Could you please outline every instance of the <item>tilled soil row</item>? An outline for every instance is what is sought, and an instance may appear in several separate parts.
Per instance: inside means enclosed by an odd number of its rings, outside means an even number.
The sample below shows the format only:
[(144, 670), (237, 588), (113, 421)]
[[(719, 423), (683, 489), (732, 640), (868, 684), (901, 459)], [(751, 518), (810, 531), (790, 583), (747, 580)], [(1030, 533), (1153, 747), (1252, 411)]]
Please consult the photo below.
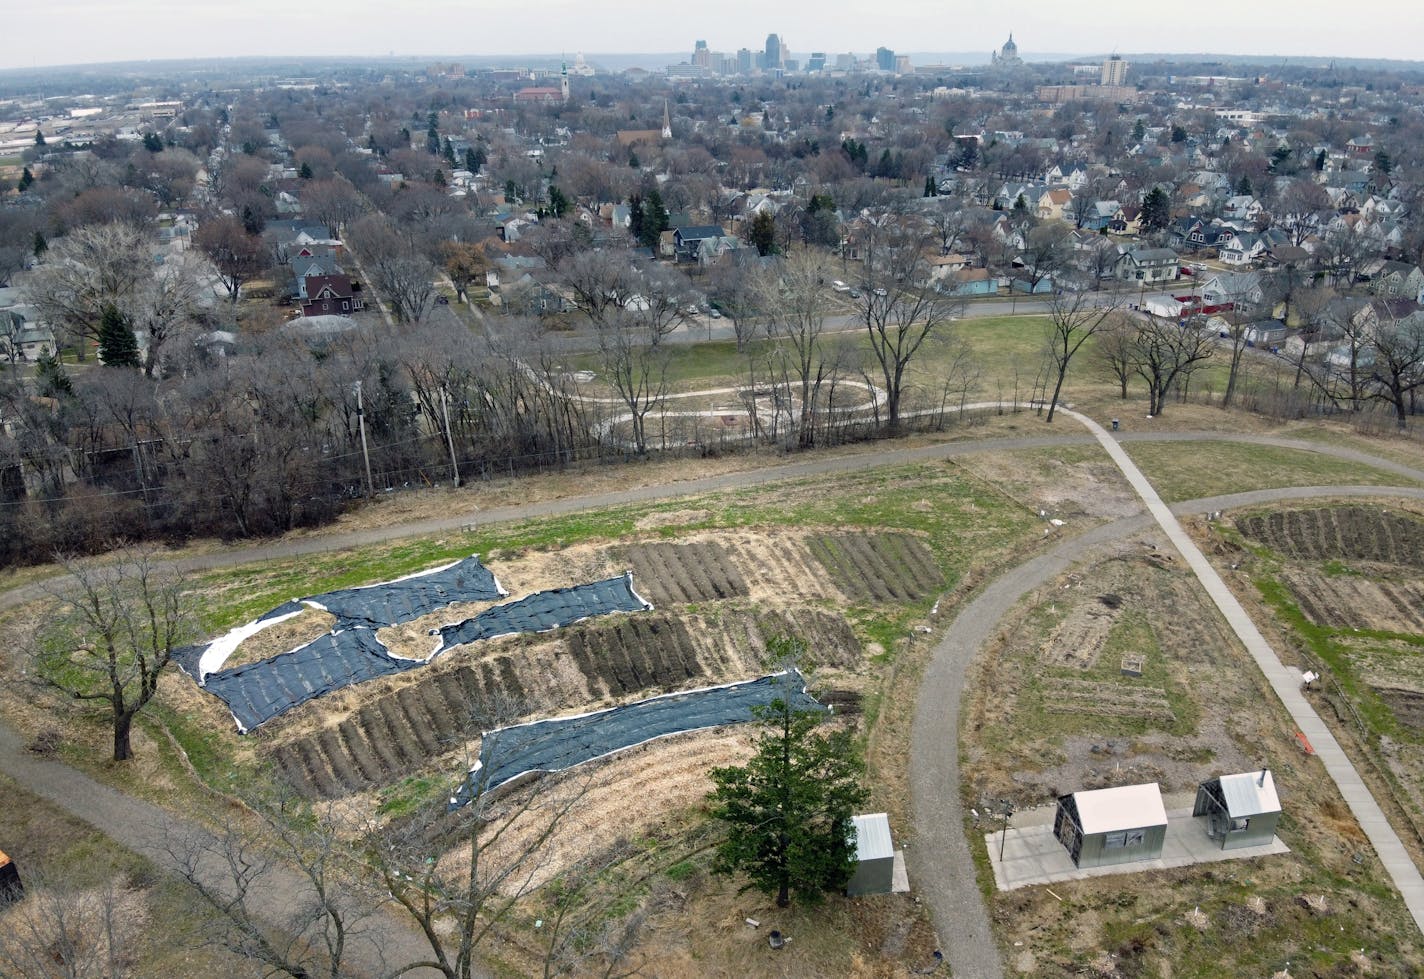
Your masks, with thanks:
[(704, 542), (690, 544), (652, 543), (630, 546), (624, 553), (640, 590), (654, 605), (683, 604), (741, 597), (749, 594), (746, 581), (730, 559), (725, 549), (716, 543)]
[(855, 601), (916, 601), (943, 586), (943, 578), (928, 547), (917, 538), (903, 534), (837, 534), (814, 538), (809, 542), (811, 552), (824, 567), (839, 588)]
[(1245, 536), (1264, 544), (1288, 558), (1307, 561), (1343, 560), (1372, 561), (1424, 569), (1424, 520), (1406, 511), (1364, 506), (1339, 506), (1280, 511), (1242, 516), (1236, 526)]

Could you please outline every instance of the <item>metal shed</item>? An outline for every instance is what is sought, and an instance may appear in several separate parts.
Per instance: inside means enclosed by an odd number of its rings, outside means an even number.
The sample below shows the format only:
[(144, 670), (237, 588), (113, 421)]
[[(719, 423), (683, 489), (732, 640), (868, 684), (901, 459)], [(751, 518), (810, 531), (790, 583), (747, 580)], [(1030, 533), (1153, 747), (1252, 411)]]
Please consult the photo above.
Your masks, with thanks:
[(887, 813), (852, 816), (856, 861), (855, 871), (846, 886), (846, 893), (850, 896), (891, 893), (893, 885), (894, 851)]
[(1205, 816), (1208, 835), (1211, 839), (1220, 841), (1222, 849), (1231, 849), (1269, 844), (1273, 840), (1281, 811), (1281, 807), (1272, 773), (1264, 768), (1259, 772), (1225, 775), (1204, 781), (1199, 785), (1192, 816)]
[(1158, 784), (1153, 783), (1077, 792), (1059, 797), (1053, 833), (1069, 852), (1076, 866), (1083, 868), (1107, 866), (1161, 857), (1168, 822)]

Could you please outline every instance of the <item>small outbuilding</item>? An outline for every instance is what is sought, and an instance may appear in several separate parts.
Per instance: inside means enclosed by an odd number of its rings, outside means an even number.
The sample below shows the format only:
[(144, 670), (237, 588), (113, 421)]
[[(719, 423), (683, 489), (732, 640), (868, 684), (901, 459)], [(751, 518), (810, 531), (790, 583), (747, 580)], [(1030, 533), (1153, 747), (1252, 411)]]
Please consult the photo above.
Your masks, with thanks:
[(1220, 842), (1222, 850), (1271, 844), (1281, 812), (1281, 806), (1271, 771), (1263, 768), (1260, 772), (1254, 772), (1226, 775), (1204, 781), (1199, 785), (1193, 810), (1193, 817), (1206, 817), (1207, 836)]
[(852, 816), (856, 862), (855, 871), (846, 886), (846, 893), (850, 896), (891, 893), (893, 888), (894, 850), (887, 813)]
[(24, 890), (18, 870), (15, 864), (4, 852), (0, 850), (0, 907), (23, 898)]
[(1053, 832), (1079, 868), (1101, 867), (1161, 857), (1168, 822), (1158, 784), (1153, 783), (1077, 792), (1059, 797)]

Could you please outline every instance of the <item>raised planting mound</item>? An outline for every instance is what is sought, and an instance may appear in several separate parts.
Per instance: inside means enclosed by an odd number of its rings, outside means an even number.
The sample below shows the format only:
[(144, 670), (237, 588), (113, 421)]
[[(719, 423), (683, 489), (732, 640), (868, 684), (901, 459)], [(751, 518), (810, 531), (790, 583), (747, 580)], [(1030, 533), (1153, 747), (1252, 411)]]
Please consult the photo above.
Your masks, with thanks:
[(1314, 624), (1334, 628), (1361, 629), (1407, 634), (1424, 634), (1424, 580), (1393, 581), (1346, 575), (1329, 576), (1307, 571), (1292, 570), (1282, 575), (1302, 613)]
[(580, 707), (612, 704), (633, 697), (739, 679), (777, 665), (767, 662), (764, 643), (773, 635), (794, 634), (808, 639), (807, 665), (850, 667), (860, 662), (860, 647), (847, 621), (838, 613), (804, 610), (755, 614), (734, 610), (716, 617), (651, 614), (578, 624), (552, 639), (505, 641), (477, 661), (456, 666), (452, 662), (412, 674), (418, 681), (365, 703), (337, 724), (286, 735), (280, 730), (265, 752), (296, 789), (309, 798), (332, 798), (395, 781), (478, 735), (496, 706), (504, 716), (536, 717)]
[(1370, 561), (1424, 569), (1424, 519), (1411, 512), (1391, 507), (1360, 505), (1341, 505), (1245, 515), (1236, 520), (1236, 526), (1247, 538), (1266, 545), (1288, 559), (1303, 561)]
[(1122, 614), (1123, 600), (1117, 595), (1099, 596), (1097, 601), (1074, 606), (1049, 636), (1043, 647), (1041, 655), (1046, 664), (1054, 666), (1072, 666), (1087, 670), (1096, 664), (1099, 653)]
[(714, 542), (679, 544), (658, 542), (633, 545), (623, 551), (627, 564), (632, 570), (642, 593), (656, 606), (701, 602), (745, 596), (748, 592), (747, 584), (723, 547)]
[(826, 535), (812, 538), (809, 543), (811, 552), (823, 566), (837, 586), (853, 601), (874, 602), (918, 600), (943, 587), (943, 577), (928, 546), (917, 538), (907, 534), (862, 534)]
[(1088, 713), (1106, 717), (1139, 718), (1161, 726), (1169, 726), (1177, 720), (1163, 687), (1122, 682), (1098, 682), (1065, 678), (1059, 678), (1054, 681), (1052, 694), (1042, 698), (1045, 709), (1056, 712), (1071, 714)]

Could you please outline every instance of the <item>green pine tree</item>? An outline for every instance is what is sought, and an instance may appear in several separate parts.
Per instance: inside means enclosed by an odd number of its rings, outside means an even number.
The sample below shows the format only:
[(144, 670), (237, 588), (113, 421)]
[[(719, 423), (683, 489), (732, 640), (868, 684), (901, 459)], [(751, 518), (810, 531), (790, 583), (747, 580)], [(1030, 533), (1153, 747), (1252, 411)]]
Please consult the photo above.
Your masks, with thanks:
[(47, 145), (46, 140), (42, 131), (37, 129), (34, 139), (34, 145), (37, 147), (43, 147)]
[(41, 231), (36, 230), (32, 242), (32, 253), (37, 258), (41, 257), (48, 249), (47, 240)]
[(136, 368), (141, 366), (137, 341), (127, 317), (113, 304), (109, 302), (104, 308), (98, 333), (99, 358), (107, 367), (123, 367)]
[(749, 234), (750, 243), (756, 248), (759, 256), (765, 257), (774, 251), (776, 229), (773, 215), (768, 211), (758, 211), (752, 222)]
[(42, 397), (57, 398), (73, 395), (73, 386), (61, 362), (55, 356), (45, 353), (38, 358), (36, 365), (36, 392)]
[(716, 788), (709, 796), (713, 815), (727, 825), (728, 834), (717, 850), (712, 869), (719, 874), (745, 873), (750, 887), (775, 896), (778, 906), (787, 907), (793, 894), (810, 905), (819, 903), (825, 893), (842, 889), (854, 870), (853, 813), (869, 796), (859, 782), (865, 770), (850, 731), (843, 729), (824, 735), (815, 730), (825, 716), (822, 712), (793, 710), (779, 698), (759, 712), (763, 728), (754, 757), (743, 767), (715, 768), (710, 774)]
[(303, 162), (298, 173), (299, 178), (306, 180), (312, 179), (313, 173), (311, 166), (308, 162)]
[(467, 147), (464, 154), (465, 169), (473, 173), (477, 173), (479, 168), (473, 148)]
[(20, 192), (25, 192), (34, 183), (35, 179), (29, 167), (26, 166), (22, 168), (22, 174), (17, 186)]
[(1166, 227), (1170, 220), (1170, 211), (1171, 203), (1168, 194), (1160, 187), (1155, 187), (1143, 196), (1139, 224), (1143, 231), (1155, 231)]
[(1318, 153), (1316, 157), (1314, 167), (1317, 172), (1321, 172), (1325, 169), (1328, 159), (1328, 153), (1326, 149), (1322, 148)]

